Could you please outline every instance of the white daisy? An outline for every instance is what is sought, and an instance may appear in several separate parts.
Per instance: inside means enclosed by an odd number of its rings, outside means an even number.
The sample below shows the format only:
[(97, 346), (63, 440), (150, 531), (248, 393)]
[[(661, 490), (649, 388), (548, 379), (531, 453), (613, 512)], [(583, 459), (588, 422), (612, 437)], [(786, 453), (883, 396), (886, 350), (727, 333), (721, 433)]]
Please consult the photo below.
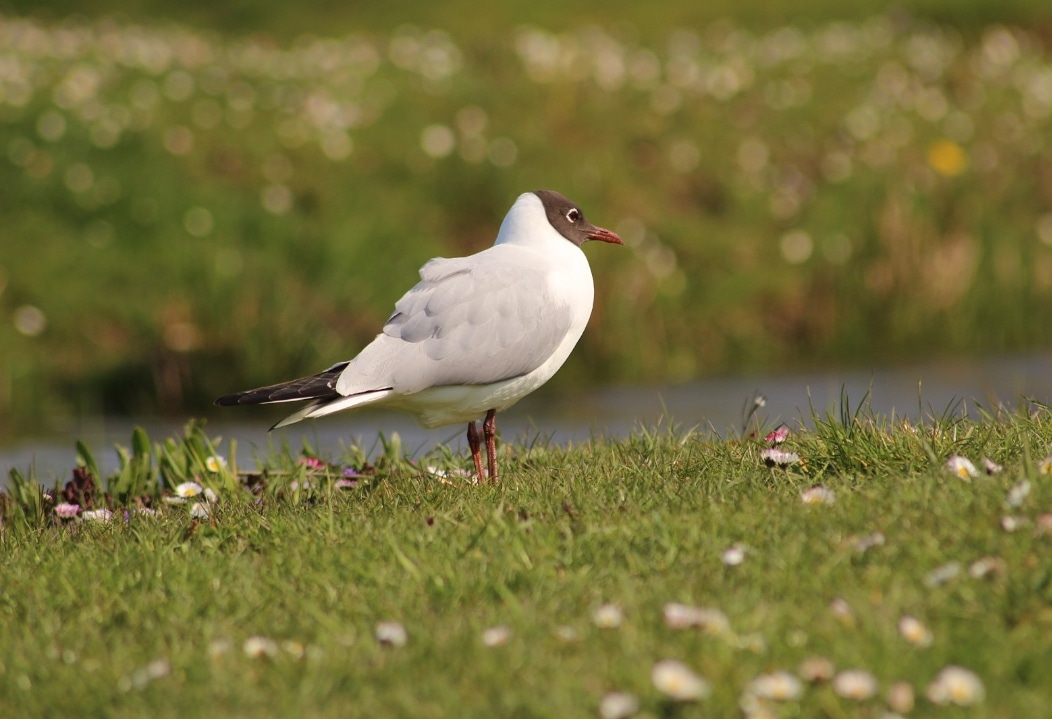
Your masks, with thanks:
[(815, 486), (801, 492), (801, 501), (805, 504), (833, 504), (835, 501), (835, 494), (833, 491), (821, 486)]
[(835, 693), (842, 697), (859, 701), (867, 700), (875, 695), (878, 690), (878, 683), (875, 677), (867, 671), (859, 669), (851, 669), (839, 672), (833, 679), (832, 686)]
[(510, 639), (512, 635), (512, 631), (509, 626), (501, 625), (486, 628), (482, 633), (482, 640), (484, 645), (488, 647), (497, 647), (506, 644)]
[(946, 469), (955, 475), (962, 479), (970, 479), (978, 476), (978, 473), (973, 463), (965, 457), (958, 455), (954, 455), (949, 457), (945, 465)]
[(273, 657), (277, 655), (279, 650), (277, 642), (270, 638), (259, 636), (251, 636), (245, 640), (243, 647), (243, 651), (246, 656), (253, 658)]
[(910, 683), (903, 681), (898, 681), (889, 686), (887, 694), (888, 706), (895, 712), (902, 714), (907, 714), (913, 709), (915, 702), (914, 689)]
[(394, 647), (402, 647), (407, 643), (408, 637), (407, 631), (405, 627), (402, 623), (395, 621), (380, 621), (375, 628), (375, 638), (382, 645)]
[(599, 705), (599, 714), (602, 719), (626, 719), (636, 714), (640, 707), (640, 702), (637, 697), (629, 693), (616, 691), (605, 694), (601, 699)]
[(762, 699), (778, 701), (791, 701), (801, 698), (803, 691), (803, 686), (799, 679), (787, 671), (781, 670), (760, 675), (753, 679), (748, 686), (747, 691), (752, 694)]
[(207, 470), (213, 473), (217, 473), (227, 468), (228, 464), (224, 457), (216, 455), (213, 455), (206, 458), (205, 465)]
[(933, 638), (929, 629), (918, 618), (908, 615), (901, 617), (898, 623), (898, 630), (901, 636), (907, 641), (915, 646), (926, 647), (932, 644)]
[(724, 551), (721, 555), (721, 560), (725, 566), (737, 566), (743, 563), (746, 551), (744, 546), (740, 544), (735, 544)]
[(965, 706), (981, 702), (985, 697), (985, 689), (983, 683), (975, 673), (967, 669), (957, 666), (948, 666), (941, 671), (933, 682), (927, 687), (926, 695), (931, 702), (942, 705), (951, 704)]
[(799, 462), (800, 458), (798, 454), (772, 447), (763, 450), (760, 454), (761, 460), (769, 467), (774, 467), (776, 466), (784, 468)]
[(653, 665), (651, 675), (654, 686), (661, 692), (673, 700), (685, 702), (702, 699), (709, 695), (711, 689), (709, 683), (681, 662), (676, 660), (667, 659), (659, 661)]
[(195, 482), (190, 481), (181, 483), (174, 488), (175, 497), (176, 496), (183, 499), (194, 497), (202, 493), (203, 490), (201, 485)]
[(620, 626), (624, 619), (624, 615), (619, 606), (611, 603), (600, 605), (593, 613), (592, 618), (595, 625), (601, 628), (616, 628)]
[(665, 624), (669, 627), (675, 629), (682, 629), (696, 627), (714, 635), (729, 634), (731, 629), (729, 620), (726, 614), (718, 609), (694, 606), (671, 602), (665, 604), (663, 610)]

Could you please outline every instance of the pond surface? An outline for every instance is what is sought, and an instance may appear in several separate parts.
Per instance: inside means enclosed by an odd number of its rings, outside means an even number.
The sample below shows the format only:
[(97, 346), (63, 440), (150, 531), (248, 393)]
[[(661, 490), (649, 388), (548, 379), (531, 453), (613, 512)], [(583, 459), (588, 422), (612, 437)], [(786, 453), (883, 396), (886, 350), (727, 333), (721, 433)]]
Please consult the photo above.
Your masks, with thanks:
[[(878, 415), (912, 418), (963, 414), (978, 418), (980, 409), (990, 410), (1000, 406), (1016, 410), (1024, 397), (1052, 405), (1052, 353), (1021, 357), (949, 361), (869, 370), (716, 378), (679, 385), (616, 387), (563, 396), (550, 392), (529, 397), (497, 417), (503, 439), (520, 442), (584, 443), (594, 436), (627, 437), (633, 429), (668, 424), (731, 435), (740, 433), (744, 416), (757, 394), (767, 401), (757, 413), (771, 424), (810, 425), (811, 405), (821, 412), (837, 412), (844, 392), (854, 409), (865, 397)], [(305, 422), (270, 433), (266, 429), (287, 411), (288, 407), (209, 410), (208, 436), (238, 440), (240, 466), (251, 467), (254, 450), (287, 442), (296, 450), (305, 438), (323, 456), (337, 455), (343, 445), (357, 443), (372, 456), (380, 451), (379, 432), (388, 437), (398, 432), (406, 449), (416, 456), (445, 443), (455, 451), (467, 451), (463, 425), (427, 431), (405, 414), (368, 409)], [(58, 477), (64, 481), (75, 463), (74, 442), (80, 438), (88, 444), (104, 472), (118, 467), (113, 444), (129, 445), (132, 428), (141, 424), (155, 442), (181, 433), (181, 421), (117, 418), (97, 418), (73, 422), (62, 433), (0, 445), (0, 484), (5, 484), (11, 466), (24, 470), (34, 465), (42, 482), (49, 486)]]

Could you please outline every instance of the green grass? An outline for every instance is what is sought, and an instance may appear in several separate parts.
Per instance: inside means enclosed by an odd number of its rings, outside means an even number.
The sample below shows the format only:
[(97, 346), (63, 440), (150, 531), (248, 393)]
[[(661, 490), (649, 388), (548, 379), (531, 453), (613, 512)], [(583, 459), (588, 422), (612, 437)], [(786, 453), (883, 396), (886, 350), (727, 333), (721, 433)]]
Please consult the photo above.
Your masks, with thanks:
[[(368, 471), (360, 451), (326, 459), (325, 466), (311, 469), (287, 449), (262, 457), (264, 486), (254, 494), (229, 482), (235, 470), (202, 470), (204, 454), (229, 449), (211, 444), (197, 428), (150, 449), (139, 437), (135, 474), (163, 484), (143, 484), (124, 496), (127, 504), (148, 495), (161, 516), (57, 525), (46, 506), (32, 509), (31, 481), (21, 478), (5, 506), (2, 538), (5, 566), (0, 580), (0, 706), (11, 716), (593, 716), (604, 692), (629, 691), (641, 698), (643, 716), (739, 716), (738, 700), (755, 675), (783, 668), (793, 672), (806, 657), (826, 656), (838, 669), (865, 668), (878, 678), (882, 693), (860, 704), (837, 696), (828, 684), (808, 686), (800, 700), (775, 707), (778, 717), (879, 717), (887, 686), (907, 681), (918, 693), (913, 717), (1048, 717), (1052, 691), (1046, 670), (1052, 660), (1052, 479), (1037, 468), (1052, 447), (1052, 418), (1045, 408), (975, 422), (947, 417), (914, 426), (845, 410), (843, 417), (814, 417), (815, 429), (794, 432), (784, 446), (802, 461), (788, 469), (766, 469), (757, 437), (723, 438), (683, 431), (639, 431), (623, 442), (598, 439), (575, 448), (503, 446), (503, 478), (499, 486), (477, 486), (419, 471), (428, 463), (450, 471), (469, 460), (442, 452), (408, 463), (390, 444), (356, 488), (335, 490), (331, 481), (350, 465)], [(650, 667), (661, 658), (681, 659), (714, 685), (711, 697), (695, 705), (674, 706), (650, 682)], [(944, 665), (972, 669), (985, 683), (986, 699), (968, 710), (933, 706), (923, 691)], [(731, 630), (715, 634), (664, 625), (661, 609), (668, 601), (711, 607), (726, 612)], [(208, 521), (191, 522), (186, 508), (158, 501), (187, 476), (213, 486), (220, 496)], [(950, 474), (943, 463), (953, 453), (1004, 464), (1004, 472), (967, 481)], [(911, 646), (895, 628), (904, 614), (919, 618), (933, 634), (931, 647)], [(373, 638), (377, 622), (402, 622), (409, 633), (405, 647), (383, 647)], [(606, 602), (621, 607), (625, 621), (617, 628), (598, 628), (592, 612)], [(835, 492), (835, 504), (804, 505), (800, 492), (818, 484)], [(242, 650), (250, 636), (274, 641), (274, 656), (250, 657)], [(483, 629), (506, 624), (512, 634), (504, 646), (485, 647)], [(1025, 480), (1032, 490), (1017, 508), (1005, 506), (1007, 493)], [(740, 566), (724, 566), (720, 554), (735, 544), (745, 545)], [(970, 575), (974, 561), (994, 557), (997, 569), (981, 579)], [(960, 563), (959, 574), (937, 585), (931, 575), (949, 563)], [(858, 539), (882, 532), (884, 542), (860, 551)], [(311, 479), (314, 495), (290, 490), (290, 482)], [(1021, 528), (1006, 532), (1001, 518), (1022, 517)], [(830, 604), (841, 599), (850, 610), (834, 612)]]

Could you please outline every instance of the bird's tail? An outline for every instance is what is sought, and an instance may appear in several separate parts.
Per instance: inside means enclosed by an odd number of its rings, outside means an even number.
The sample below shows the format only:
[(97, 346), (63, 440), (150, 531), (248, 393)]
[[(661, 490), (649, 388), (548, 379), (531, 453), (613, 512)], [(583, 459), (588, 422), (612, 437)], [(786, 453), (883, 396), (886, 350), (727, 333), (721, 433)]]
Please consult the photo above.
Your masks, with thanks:
[(333, 399), (340, 396), (336, 390), (336, 382), (348, 362), (341, 362), (318, 374), (264, 387), (239, 392), (223, 396), (214, 401), (217, 406), (235, 406), (296, 401), (312, 399), (317, 400)]
[(271, 430), (283, 427), (300, 421), (304, 419), (313, 419), (358, 406), (375, 403), (393, 392), (389, 387), (346, 396), (338, 395), (332, 398), (315, 400), (272, 426)]
[(378, 401), (392, 392), (391, 388), (381, 388), (348, 396), (340, 395), (336, 389), (336, 383), (349, 362), (341, 362), (318, 374), (264, 387), (238, 392), (218, 398), (214, 404), (221, 406), (232, 406), (277, 403), (310, 400), (309, 404), (275, 424), (271, 430), (293, 424), (307, 418), (321, 417), (341, 410)]

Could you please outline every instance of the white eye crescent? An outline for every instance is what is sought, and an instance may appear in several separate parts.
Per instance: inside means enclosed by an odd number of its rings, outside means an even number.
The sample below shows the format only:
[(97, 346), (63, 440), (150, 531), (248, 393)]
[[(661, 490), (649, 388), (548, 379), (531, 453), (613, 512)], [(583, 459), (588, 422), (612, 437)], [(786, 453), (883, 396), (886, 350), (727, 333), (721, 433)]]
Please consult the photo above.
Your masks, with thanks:
[(571, 208), (566, 214), (568, 221), (572, 223), (576, 223), (580, 218), (581, 214), (579, 210), (575, 208)]

